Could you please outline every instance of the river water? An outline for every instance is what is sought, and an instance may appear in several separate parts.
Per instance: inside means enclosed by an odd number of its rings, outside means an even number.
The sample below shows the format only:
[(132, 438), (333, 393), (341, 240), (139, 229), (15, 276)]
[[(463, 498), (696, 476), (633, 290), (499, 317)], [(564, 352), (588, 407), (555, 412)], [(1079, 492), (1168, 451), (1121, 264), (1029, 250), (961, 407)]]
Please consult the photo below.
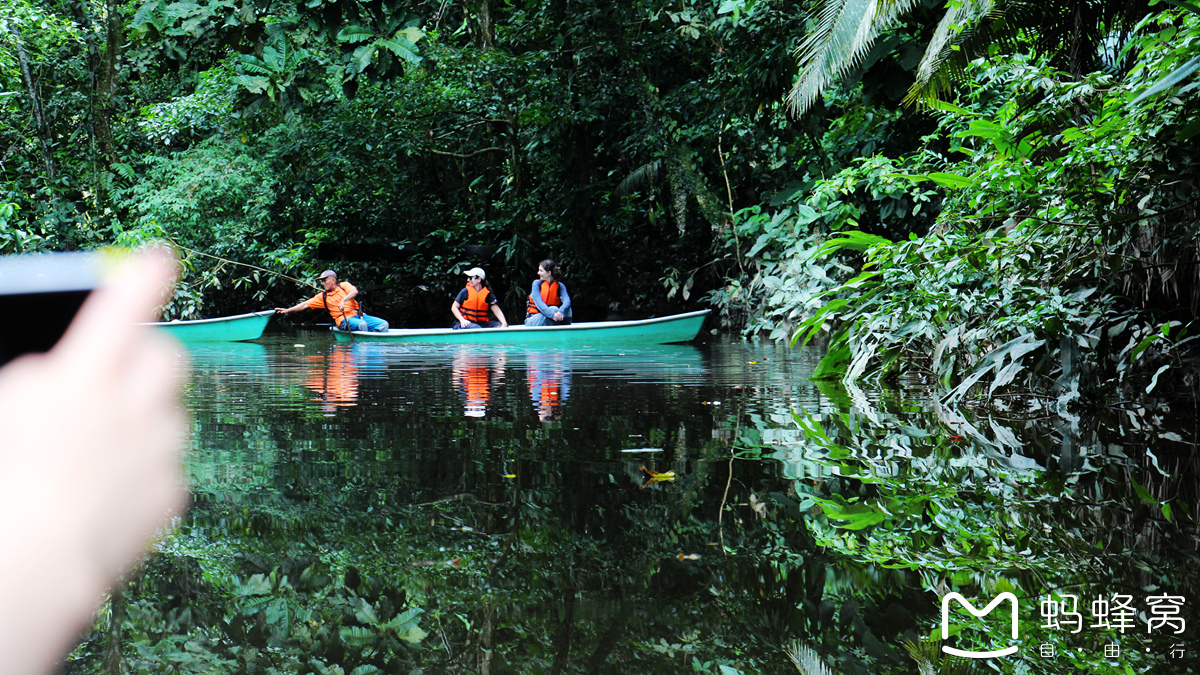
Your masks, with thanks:
[[(193, 347), (185, 397), (194, 423), (187, 468), (194, 504), (152, 558), (113, 599), (68, 665), (68, 671), (92, 672), (116, 653), (133, 672), (328, 673), (918, 673), (947, 648), (1005, 654), (963, 663), (1010, 673), (1191, 673), (1196, 671), (1198, 470), (1195, 410), (1128, 407), (1080, 419), (1038, 400), (1017, 397), (974, 408), (946, 407), (919, 384), (866, 390), (808, 379), (819, 355), (772, 344), (738, 342), (568, 351), (515, 348), (336, 344), (320, 333), (300, 333), (249, 343)], [(978, 617), (948, 595), (955, 591), (979, 610), (996, 600), (996, 608)], [(944, 603), (948, 640), (940, 643)]]

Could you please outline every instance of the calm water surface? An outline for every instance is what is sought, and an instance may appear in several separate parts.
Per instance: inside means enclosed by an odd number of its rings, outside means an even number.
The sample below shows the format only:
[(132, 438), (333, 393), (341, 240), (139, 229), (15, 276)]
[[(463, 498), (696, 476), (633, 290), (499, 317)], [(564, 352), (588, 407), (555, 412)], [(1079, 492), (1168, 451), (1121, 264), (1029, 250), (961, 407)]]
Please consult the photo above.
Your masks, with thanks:
[[(978, 664), (1004, 672), (1196, 672), (1197, 504), (1194, 412), (1130, 409), (1087, 420), (1052, 413), (1044, 404), (1015, 398), (985, 412), (943, 407), (920, 386), (870, 391), (808, 380), (818, 354), (738, 341), (601, 351), (332, 343), (324, 334), (301, 334), (192, 349), (187, 395), (195, 429), (188, 464), (194, 507), (111, 613), (124, 625), (124, 658), (146, 672), (795, 673), (788, 651), (810, 648), (837, 673), (918, 673), (918, 665), (904, 645), (936, 655), (942, 596), (955, 590), (981, 608), (1006, 590), (1018, 600), (1018, 638), (1012, 639), (1010, 602), (979, 619), (955, 605), (949, 645), (978, 652), (1016, 646), (1016, 653)], [(82, 664), (104, 651), (102, 625), (77, 655)]]

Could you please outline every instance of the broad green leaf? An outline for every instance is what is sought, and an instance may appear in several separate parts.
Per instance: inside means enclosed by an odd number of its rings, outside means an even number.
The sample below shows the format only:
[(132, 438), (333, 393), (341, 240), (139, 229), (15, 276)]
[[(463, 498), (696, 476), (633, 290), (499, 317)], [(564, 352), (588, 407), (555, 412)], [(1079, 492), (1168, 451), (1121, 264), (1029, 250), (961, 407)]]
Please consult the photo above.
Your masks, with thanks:
[(422, 30), (414, 26), (409, 26), (397, 32), (392, 38), (401, 38), (406, 40), (414, 45), (426, 36), (426, 33)]
[(973, 183), (972, 178), (950, 173), (939, 172), (928, 173), (928, 178), (943, 187), (954, 189), (958, 189), (970, 187)]
[(397, 631), (397, 637), (409, 643), (419, 643), (429, 634), (419, 627), (414, 625), (402, 632)]
[(356, 43), (373, 40), (375, 36), (374, 32), (362, 26), (350, 26), (340, 30), (337, 39), (340, 42), (345, 42)]
[(1142, 353), (1155, 341), (1162, 338), (1161, 333), (1151, 333), (1144, 338), (1134, 349), (1130, 357), (1131, 361), (1136, 360), (1141, 353)]
[(1006, 132), (1003, 126), (995, 122), (980, 119), (970, 121), (968, 130), (959, 135), (966, 136), (975, 136), (990, 139), (996, 139), (1005, 136)]
[(975, 117), (976, 114), (961, 107), (939, 99), (934, 99), (927, 102), (928, 107), (932, 109), (945, 111), (955, 113), (965, 117)]
[(1147, 489), (1137, 481), (1131, 480), (1131, 482), (1137, 496), (1144, 502), (1154, 505), (1161, 504), (1158, 500), (1152, 497)]
[(364, 72), (372, 63), (377, 52), (377, 47), (374, 44), (370, 45), (364, 45), (359, 47), (353, 52), (352, 59), (358, 73)]
[(375, 632), (366, 628), (357, 626), (342, 626), (339, 632), (344, 642), (348, 644), (359, 646), (370, 644), (375, 642), (379, 639)]
[(358, 607), (356, 611), (356, 618), (361, 622), (365, 624), (374, 624), (378, 623), (378, 618), (373, 607), (364, 599), (360, 598)]
[(392, 53), (410, 63), (418, 63), (423, 59), (416, 52), (416, 46), (407, 40), (400, 38), (398, 39), (380, 39), (375, 43), (377, 46), (385, 48)]
[(838, 528), (850, 530), (860, 530), (883, 521), (888, 518), (888, 514), (876, 506), (865, 504), (850, 504), (840, 505), (828, 500), (813, 498), (819, 503), (828, 518), (845, 522), (833, 524)]
[(249, 76), (243, 75), (232, 78), (232, 81), (241, 85), (251, 93), (256, 94), (261, 94), (269, 90), (271, 82), (269, 78), (260, 76)]
[(891, 240), (880, 236), (853, 230), (838, 232), (836, 237), (830, 239), (814, 250), (811, 257), (816, 259), (841, 250), (865, 251), (878, 246), (892, 244)]

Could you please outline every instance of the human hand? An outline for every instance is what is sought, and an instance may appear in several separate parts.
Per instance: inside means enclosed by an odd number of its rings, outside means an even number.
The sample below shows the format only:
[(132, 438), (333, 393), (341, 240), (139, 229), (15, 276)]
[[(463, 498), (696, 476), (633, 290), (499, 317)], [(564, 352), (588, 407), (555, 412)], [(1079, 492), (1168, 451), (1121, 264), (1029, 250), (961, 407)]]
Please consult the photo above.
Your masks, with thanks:
[(133, 257), (89, 298), (60, 342), (47, 354), (23, 356), (0, 370), (0, 531), (4, 532), (5, 555), (0, 560), (0, 648), (7, 672), (48, 672), (89, 621), (106, 588), (135, 563), (171, 513), (183, 510), (186, 494), (181, 485), (180, 450), (185, 439), (186, 418), (177, 401), (182, 378), (173, 340), (152, 328), (135, 324), (150, 320), (174, 274), (175, 260), (159, 249)]
[(560, 322), (564, 319), (564, 314), (560, 312), (556, 312), (553, 317), (553, 320)]
[(289, 312), (288, 308), (283, 308), (277, 307), (273, 309), (276, 314), (285, 314)]

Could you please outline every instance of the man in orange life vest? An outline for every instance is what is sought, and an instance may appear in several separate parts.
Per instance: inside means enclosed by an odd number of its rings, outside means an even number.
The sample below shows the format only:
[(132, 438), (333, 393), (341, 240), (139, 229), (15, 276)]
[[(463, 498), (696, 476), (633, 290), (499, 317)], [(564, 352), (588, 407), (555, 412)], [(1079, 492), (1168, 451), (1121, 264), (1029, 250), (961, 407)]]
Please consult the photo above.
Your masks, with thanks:
[[(485, 272), (481, 268), (475, 267), (465, 272), (468, 282), (465, 288), (459, 292), (452, 304), (451, 311), (456, 320), (453, 329), (508, 327), (507, 321), (487, 283)], [(488, 320), (489, 309), (499, 320)]]
[(355, 298), (359, 291), (349, 282), (338, 283), (334, 270), (326, 270), (318, 277), (325, 291), (290, 308), (275, 308), (276, 313), (284, 314), (307, 309), (327, 308), (336, 326), (342, 330), (384, 332), (389, 328), (388, 322), (380, 318), (363, 314)]

